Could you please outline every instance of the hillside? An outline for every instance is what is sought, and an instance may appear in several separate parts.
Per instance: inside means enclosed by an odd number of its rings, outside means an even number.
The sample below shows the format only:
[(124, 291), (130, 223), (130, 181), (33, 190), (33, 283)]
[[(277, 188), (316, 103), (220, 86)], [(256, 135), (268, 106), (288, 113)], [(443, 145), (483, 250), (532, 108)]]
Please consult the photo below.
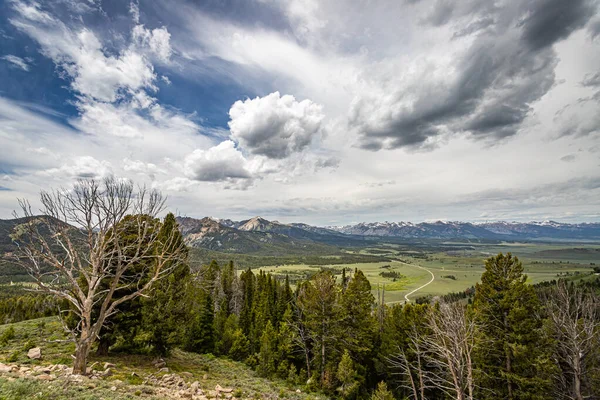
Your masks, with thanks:
[[(39, 398), (60, 400), (65, 399), (130, 399), (134, 398), (149, 399), (177, 399), (184, 398), (200, 400), (215, 398), (217, 385), (225, 389), (219, 398), (287, 398), (291, 399), (326, 398), (318, 393), (307, 394), (304, 385), (290, 384), (282, 380), (269, 380), (260, 377), (245, 364), (222, 358), (217, 358), (209, 354), (203, 355), (176, 350), (164, 360), (166, 366), (157, 366), (155, 357), (115, 353), (107, 357), (91, 357), (90, 365), (95, 372), (88, 377), (70, 375), (69, 368), (74, 345), (66, 340), (60, 323), (55, 316), (41, 319), (0, 326), (0, 336), (11, 327), (15, 330), (15, 336), (5, 345), (0, 347), (0, 399), (12, 399)], [(42, 359), (33, 361), (27, 357), (27, 348), (37, 346), (41, 349)]]
[(257, 217), (248, 220), (237, 222), (229, 220), (218, 220), (207, 217), (200, 219), (185, 217), (178, 217), (177, 219), (187, 244), (191, 247), (200, 248), (216, 251), (243, 254), (249, 254), (256, 253), (264, 255), (321, 254), (330, 254), (339, 252), (338, 246), (346, 246), (363, 244), (365, 239), (352, 237), (338, 232), (323, 230), (323, 232), (305, 229), (295, 226), (273, 222)]

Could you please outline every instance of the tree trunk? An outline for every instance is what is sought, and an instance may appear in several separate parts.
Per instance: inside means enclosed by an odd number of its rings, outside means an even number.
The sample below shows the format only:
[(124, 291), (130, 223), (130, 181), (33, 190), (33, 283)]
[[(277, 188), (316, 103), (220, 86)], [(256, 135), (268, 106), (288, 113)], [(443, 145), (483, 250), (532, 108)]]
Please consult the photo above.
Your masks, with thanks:
[(78, 375), (87, 375), (87, 358), (89, 354), (90, 348), (90, 343), (86, 340), (81, 340), (76, 345), (75, 358), (73, 368), (73, 374)]
[[(508, 400), (513, 400), (513, 391), (511, 379), (512, 366), (511, 365), (511, 353), (509, 345), (505, 342), (505, 348), (506, 364), (505, 364), (507, 376), (507, 390)], [(509, 328), (508, 323), (508, 316), (505, 310), (503, 320), (505, 331), (505, 335), (506, 337)]]
[(574, 393), (574, 398), (578, 400), (583, 400), (583, 396), (581, 392), (581, 364), (579, 356), (579, 354), (577, 354), (574, 358), (575, 362), (574, 375), (573, 389)]
[(108, 356), (109, 348), (111, 344), (109, 340), (107, 338), (103, 337), (101, 338), (100, 338), (96, 352), (96, 356)]

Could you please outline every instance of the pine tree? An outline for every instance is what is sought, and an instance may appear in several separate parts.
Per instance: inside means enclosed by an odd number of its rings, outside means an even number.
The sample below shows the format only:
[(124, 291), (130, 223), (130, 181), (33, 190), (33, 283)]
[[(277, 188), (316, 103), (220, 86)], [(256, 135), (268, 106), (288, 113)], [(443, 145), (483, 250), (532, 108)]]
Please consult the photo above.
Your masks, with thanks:
[(548, 383), (544, 378), (543, 364), (545, 355), (541, 332), (542, 322), (538, 317), (539, 301), (532, 287), (526, 283), (526, 279), (521, 262), (510, 254), (500, 254), (487, 260), (480, 284), (477, 284), (473, 308), (479, 327), (479, 343), (476, 360), (478, 365), (480, 381), (479, 385), (484, 387), (478, 397), (483, 398), (529, 399), (534, 398), (543, 398), (544, 388)]
[(269, 377), (275, 373), (276, 369), (277, 336), (272, 324), (271, 321), (268, 321), (260, 339), (260, 347), (259, 358), (258, 371), (262, 376)]
[(305, 319), (304, 323), (314, 344), (313, 353), (319, 367), (321, 384), (325, 383), (326, 368), (333, 354), (335, 348), (340, 342), (339, 340), (342, 335), (341, 329), (339, 304), (338, 300), (340, 289), (336, 284), (336, 278), (328, 271), (322, 271), (312, 277), (312, 279), (300, 287), (297, 302), (301, 312)]
[(377, 388), (373, 393), (371, 397), (371, 400), (394, 400), (393, 394), (389, 391), (385, 382), (383, 381), (382, 381), (378, 383)]
[(373, 345), (376, 329), (376, 323), (372, 313), (374, 305), (374, 297), (371, 291), (371, 286), (368, 280), (365, 276), (362, 271), (358, 270), (351, 279), (341, 297), (341, 312), (344, 337), (344, 347), (349, 350), (352, 355), (359, 365), (366, 367), (372, 357)]
[(346, 399), (353, 398), (358, 390), (359, 387), (359, 383), (356, 370), (354, 368), (354, 363), (348, 350), (345, 350), (343, 354), (340, 362), (338, 365), (336, 376), (340, 383), (340, 385), (337, 390), (342, 398)]

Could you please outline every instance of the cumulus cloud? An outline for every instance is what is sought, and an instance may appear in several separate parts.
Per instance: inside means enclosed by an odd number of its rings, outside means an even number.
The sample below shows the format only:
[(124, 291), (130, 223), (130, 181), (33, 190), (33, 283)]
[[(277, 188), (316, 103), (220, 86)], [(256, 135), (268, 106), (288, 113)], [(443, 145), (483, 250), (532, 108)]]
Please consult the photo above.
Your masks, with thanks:
[[(575, 30), (584, 26), (592, 15), (592, 2), (585, 0), (566, 2), (560, 0), (511, 2), (492, 9), (484, 5), (489, 1), (465, 1), (467, 9), (460, 10), (462, 27), (482, 20), (495, 21), (492, 28), (477, 32), (476, 36), (463, 31), (463, 41), (469, 40), (467, 50), (454, 61), (439, 62), (439, 60), (424, 61), (423, 69), (409, 70), (398, 79), (383, 77), (379, 81), (371, 79), (371, 85), (380, 85), (383, 81), (387, 86), (373, 90), (367, 95), (360, 94), (354, 99), (348, 123), (359, 133), (361, 147), (371, 150), (405, 147), (419, 148), (433, 144), (445, 133), (468, 132), (472, 137), (497, 139), (515, 135), (530, 112), (532, 103), (539, 99), (552, 88), (555, 80), (555, 69), (558, 59), (552, 45), (567, 37)], [(446, 25), (449, 19), (436, 17), (430, 22), (436, 25)]]
[(251, 173), (248, 169), (248, 162), (239, 150), (237, 150), (233, 141), (228, 140), (206, 150), (197, 149), (185, 158), (184, 163), (184, 170), (187, 177), (194, 180), (212, 182), (247, 180), (252, 179)]
[(6, 55), (2, 57), (0, 57), (0, 58), (10, 63), (14, 66), (19, 68), (25, 71), (29, 71), (30, 67), (26, 60), (20, 57), (13, 55)]
[(234, 102), (229, 112), (230, 119), (229, 124), (232, 139), (238, 142), (242, 148), (253, 154), (266, 156), (275, 159), (283, 159), (296, 152), (300, 152), (305, 149), (322, 134), (322, 121), (324, 117), (321, 106), (307, 99), (299, 102), (291, 95), (280, 96), (280, 92), (275, 92), (263, 97)]

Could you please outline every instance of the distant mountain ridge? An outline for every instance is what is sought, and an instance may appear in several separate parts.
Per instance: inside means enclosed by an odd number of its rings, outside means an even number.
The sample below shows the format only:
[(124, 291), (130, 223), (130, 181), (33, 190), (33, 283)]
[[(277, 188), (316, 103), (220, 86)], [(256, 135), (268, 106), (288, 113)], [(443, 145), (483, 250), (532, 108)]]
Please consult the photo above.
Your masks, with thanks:
[(476, 223), (436, 221), (438, 222), (426, 222), (415, 224), (408, 222), (383, 222), (361, 223), (336, 227), (332, 226), (326, 228), (342, 233), (352, 235), (412, 238), (428, 238), (447, 239), (451, 238), (474, 239), (518, 239), (523, 240), (546, 239), (564, 239), (595, 240), (600, 239), (600, 223), (588, 223), (570, 224), (551, 221), (520, 223), (522, 222), (492, 222)]

